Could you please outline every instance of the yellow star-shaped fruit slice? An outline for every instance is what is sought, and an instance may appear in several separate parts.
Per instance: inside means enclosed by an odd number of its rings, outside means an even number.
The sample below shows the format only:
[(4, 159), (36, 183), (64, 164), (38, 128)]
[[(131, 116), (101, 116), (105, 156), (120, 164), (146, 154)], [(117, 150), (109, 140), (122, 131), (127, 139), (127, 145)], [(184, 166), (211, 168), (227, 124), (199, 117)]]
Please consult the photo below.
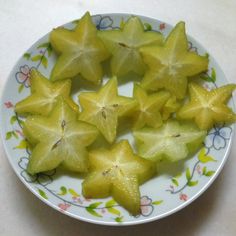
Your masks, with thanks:
[(193, 123), (184, 123), (182, 124), (171, 118), (160, 127), (156, 128), (145, 128), (138, 130), (134, 132), (135, 141), (138, 152), (138, 155), (146, 159), (154, 161), (158, 161), (164, 159), (171, 161), (171, 162), (178, 161), (187, 157), (191, 153), (196, 150), (201, 146), (204, 139), (206, 135), (206, 131), (199, 130), (197, 126)]
[(72, 99), (70, 96), (71, 86), (71, 80), (58, 81), (54, 83), (50, 81), (45, 77), (38, 71), (36, 69), (32, 69), (30, 73), (31, 95), (22, 100), (15, 105), (15, 110), (17, 113), (22, 115), (27, 114), (31, 114), (48, 115), (57, 101), (58, 96), (62, 96), (69, 106), (75, 111), (79, 112), (78, 106)]
[(126, 23), (125, 23), (123, 28), (119, 30), (108, 30), (99, 32), (99, 37), (101, 38), (111, 54), (112, 54), (111, 62), (110, 62), (112, 74), (116, 76), (121, 76), (126, 74), (129, 72), (134, 72), (140, 75), (144, 74), (146, 67), (142, 59), (139, 49), (144, 46), (155, 44), (155, 45), (159, 45), (163, 43), (163, 38), (161, 34), (157, 32), (151, 31), (145, 31), (143, 24), (138, 17), (130, 17)]
[(88, 164), (86, 147), (90, 145), (95, 140), (98, 133), (96, 127), (81, 121), (78, 121), (78, 114), (72, 110), (63, 99), (61, 96), (49, 116), (30, 116), (25, 120), (23, 131), (28, 141), (34, 145), (27, 169), (28, 173), (32, 174), (52, 170), (62, 164), (68, 170), (79, 172), (86, 172), (88, 168)]
[(160, 113), (160, 111), (163, 106), (166, 102), (170, 96), (170, 93), (166, 91), (162, 91), (148, 95), (146, 91), (138, 85), (136, 84), (135, 83), (133, 92), (133, 96), (138, 102), (138, 109), (133, 113), (134, 125), (134, 129), (138, 129), (144, 127), (145, 125), (148, 126), (156, 128), (162, 125), (162, 117)]
[(128, 210), (131, 214), (135, 215), (140, 214), (140, 196), (139, 185), (152, 177), (155, 173), (156, 169), (154, 163), (141, 158), (133, 153), (133, 151), (127, 140), (123, 140), (113, 146), (110, 150), (106, 149), (94, 150), (89, 153), (90, 171), (88, 176), (87, 176), (82, 184), (83, 195), (86, 197), (99, 198), (103, 198), (111, 196), (122, 206)]
[(194, 82), (189, 85), (190, 101), (181, 108), (177, 113), (177, 117), (181, 119), (187, 119), (194, 120), (200, 129), (204, 130), (208, 130), (212, 128), (214, 124), (223, 123), (223, 122), (230, 123), (236, 121), (236, 114), (226, 104), (232, 95), (232, 93), (236, 88), (236, 84), (229, 84), (209, 91)]
[(60, 27), (53, 30), (50, 35), (50, 42), (53, 48), (59, 53), (59, 57), (53, 69), (51, 74), (51, 78), (53, 81), (63, 79), (75, 77), (76, 75), (80, 74), (86, 79), (95, 83), (100, 83), (103, 73), (101, 62), (108, 58), (109, 54), (102, 42), (97, 35), (97, 31), (96, 27), (93, 23), (90, 15), (88, 12), (80, 19), (78, 24), (74, 30), (70, 30)]
[(117, 78), (111, 78), (98, 92), (81, 92), (79, 96), (79, 101), (82, 108), (82, 111), (79, 117), (79, 119), (87, 122), (91, 124), (95, 125), (109, 143), (111, 143), (115, 140), (116, 136), (117, 129), (118, 123), (118, 118), (122, 116), (126, 116), (132, 113), (135, 109), (137, 105), (137, 101), (132, 98), (118, 95), (117, 82)]
[(185, 26), (184, 22), (179, 22), (171, 32), (165, 41), (164, 46), (149, 46), (141, 48), (140, 51), (143, 57), (144, 62), (147, 64), (148, 68), (141, 83), (141, 86), (146, 89), (155, 91), (161, 88), (167, 89), (179, 99), (184, 98), (186, 92), (187, 86), (187, 78), (195, 75), (199, 73), (207, 70), (208, 66), (208, 61), (207, 57), (200, 56), (194, 52), (190, 52), (188, 49), (188, 42), (187, 37), (185, 31)]

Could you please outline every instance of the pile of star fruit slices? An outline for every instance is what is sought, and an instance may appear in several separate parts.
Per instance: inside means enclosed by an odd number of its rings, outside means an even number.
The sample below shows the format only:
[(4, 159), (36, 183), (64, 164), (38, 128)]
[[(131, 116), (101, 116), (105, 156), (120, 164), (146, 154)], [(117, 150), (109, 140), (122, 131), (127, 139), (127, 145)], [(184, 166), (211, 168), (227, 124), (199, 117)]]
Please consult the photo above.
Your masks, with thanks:
[[(27, 169), (28, 173), (33, 174), (50, 170), (62, 166), (67, 170), (87, 174), (82, 184), (83, 195), (87, 197), (96, 198), (112, 197), (132, 214), (136, 215), (140, 213), (140, 196), (139, 185), (154, 176), (156, 171), (155, 162), (164, 158), (170, 161), (177, 161), (185, 158), (198, 149), (203, 141), (207, 132), (212, 126), (221, 122), (232, 122), (236, 121), (236, 116), (226, 104), (236, 86), (232, 84), (208, 91), (198, 84), (191, 82), (191, 77), (207, 70), (208, 66), (208, 58), (189, 51), (187, 38), (185, 32), (185, 26), (183, 22), (178, 23), (166, 39), (159, 32), (151, 31), (145, 31), (143, 24), (138, 17), (130, 17), (120, 30), (98, 31), (92, 21), (90, 16), (87, 12), (79, 21), (74, 30), (69, 30), (61, 27), (53, 30), (50, 35), (50, 42), (58, 57), (53, 69), (49, 80), (36, 70), (32, 68), (30, 77), (31, 87), (31, 95), (16, 104), (15, 111), (20, 115), (26, 116), (23, 131), (32, 148), (32, 152)], [(84, 80), (100, 85), (99, 91), (85, 92), (80, 92), (79, 97), (80, 108), (71, 98), (71, 78), (78, 79), (78, 75)], [(118, 83), (116, 77), (122, 77), (131, 73), (138, 74), (142, 79), (140, 83), (134, 83), (133, 97), (119, 96), (118, 91)], [(137, 155), (127, 140), (116, 142), (118, 125), (122, 125), (122, 120), (125, 116), (136, 142)], [(111, 72), (113, 76), (104, 86), (100, 86), (104, 73), (101, 62), (109, 60)], [(98, 141), (102, 136), (107, 144), (98, 149), (92, 150), (91, 144)]]

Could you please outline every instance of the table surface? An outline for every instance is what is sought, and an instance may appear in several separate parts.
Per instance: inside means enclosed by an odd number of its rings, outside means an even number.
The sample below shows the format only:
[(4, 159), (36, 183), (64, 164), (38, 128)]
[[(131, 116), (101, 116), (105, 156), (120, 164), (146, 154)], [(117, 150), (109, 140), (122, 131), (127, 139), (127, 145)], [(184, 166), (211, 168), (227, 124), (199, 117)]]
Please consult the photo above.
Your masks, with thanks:
[[(1, 91), (13, 66), (17, 60), (30, 45), (53, 28), (66, 22), (79, 18), (88, 10), (93, 14), (117, 12), (139, 14), (157, 18), (174, 25), (178, 21), (182, 20), (186, 22), (187, 32), (207, 48), (211, 55), (218, 61), (230, 82), (236, 82), (236, 4), (236, 0), (201, 0), (195, 1), (177, 0), (173, 1), (169, 0), (121, 0), (117, 1), (111, 0), (96, 0), (92, 1), (78, 0), (43, 0), (39, 1), (27, 0), (22, 1), (16, 0), (0, 0), (0, 43), (1, 47), (0, 60), (0, 87)], [(58, 235), (114, 235), (182, 235), (222, 235), (226, 236), (235, 235), (236, 229), (235, 221), (236, 217), (236, 190), (235, 186), (236, 172), (236, 137), (234, 139), (230, 156), (223, 170), (217, 179), (205, 193), (189, 206), (173, 215), (155, 222), (135, 226), (123, 227), (113, 227), (94, 225), (70, 218), (52, 209), (42, 202), (24, 187), (13, 171), (8, 162), (1, 143), (0, 152), (0, 236), (22, 235), (26, 236), (31, 235), (49, 236)]]

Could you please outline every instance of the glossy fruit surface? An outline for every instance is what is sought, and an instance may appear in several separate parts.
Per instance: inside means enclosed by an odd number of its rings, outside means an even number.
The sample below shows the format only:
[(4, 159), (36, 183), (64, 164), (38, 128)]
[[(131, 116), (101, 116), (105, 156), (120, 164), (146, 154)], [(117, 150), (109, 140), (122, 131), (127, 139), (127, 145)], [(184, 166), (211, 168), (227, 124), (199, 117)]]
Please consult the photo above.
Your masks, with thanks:
[(103, 41), (105, 45), (108, 49), (112, 55), (111, 62), (110, 62), (112, 74), (116, 76), (121, 76), (126, 74), (129, 72), (134, 72), (140, 75), (144, 74), (146, 67), (144, 63), (140, 54), (139, 49), (144, 46), (151, 45), (161, 45), (163, 42), (163, 37), (160, 33), (152, 31), (145, 31), (143, 24), (138, 17), (130, 17), (121, 30), (114, 30), (100, 31), (99, 36)]
[(136, 85), (135, 83), (133, 92), (133, 96), (138, 102), (138, 106), (137, 110), (133, 113), (134, 127), (134, 129), (138, 129), (143, 127), (146, 125), (150, 127), (154, 127), (155, 128), (161, 126), (163, 122), (162, 121), (162, 117), (160, 113), (160, 111), (163, 106), (166, 102), (170, 96), (169, 92), (165, 91), (162, 91), (154, 93), (150, 95), (148, 95), (146, 91), (141, 87), (137, 84)]
[(60, 27), (53, 30), (50, 35), (50, 41), (54, 50), (55, 50), (59, 53), (59, 57), (53, 69), (51, 74), (51, 78), (53, 81), (62, 79), (71, 78), (79, 74), (80, 74), (86, 79), (95, 83), (100, 83), (103, 75), (103, 71), (100, 63), (109, 57), (109, 53), (105, 48), (102, 42), (97, 35), (97, 30), (91, 19), (90, 15), (88, 12), (80, 19), (78, 24), (74, 30), (70, 30)]
[(200, 129), (209, 130), (215, 124), (226, 122), (227, 123), (231, 123), (236, 121), (236, 114), (227, 105), (228, 100), (232, 97), (232, 93), (236, 88), (236, 84), (229, 84), (209, 91), (206, 89), (195, 83), (192, 83), (189, 85), (190, 101), (182, 107), (177, 114), (177, 117), (181, 119), (194, 120)]
[(189, 153), (189, 148), (192, 148), (193, 145), (195, 148), (200, 147), (206, 135), (206, 131), (200, 131), (195, 125), (191, 123), (181, 124), (174, 120), (169, 120), (159, 128), (156, 129), (146, 128), (141, 129), (134, 132), (134, 135), (139, 155), (144, 158), (155, 161), (162, 160), (160, 159), (165, 158), (171, 161), (177, 161), (183, 159), (187, 157)]
[(140, 213), (140, 198), (139, 185), (152, 177), (155, 173), (155, 165), (151, 162), (141, 158), (133, 153), (133, 151), (127, 140), (124, 140), (114, 144), (110, 150), (105, 149), (95, 150), (89, 153), (90, 169), (91, 169), (89, 174), (84, 181), (82, 185), (83, 189), (83, 194), (85, 197), (102, 198), (111, 196), (120, 204), (130, 212), (131, 214), (136, 215)]
[(190, 52), (188, 49), (188, 42), (187, 37), (185, 31), (185, 26), (184, 22), (179, 22), (171, 32), (165, 41), (164, 46), (149, 46), (141, 48), (140, 51), (143, 57), (144, 61), (148, 66), (148, 70), (146, 72), (141, 85), (146, 89), (155, 91), (161, 88), (165, 88), (177, 97), (181, 99), (185, 96), (187, 87), (187, 79), (189, 76), (193, 76), (199, 73), (207, 70), (208, 66), (208, 58), (206, 57), (200, 56), (194, 52)]
[(51, 112), (48, 117), (40, 116), (29, 116), (26, 120), (24, 126), (24, 133), (29, 142), (31, 142), (35, 145), (32, 151), (27, 169), (28, 173), (33, 174), (54, 169), (55, 168), (62, 164), (69, 170), (79, 172), (86, 172), (88, 168), (88, 164), (86, 146), (90, 145), (95, 140), (98, 133), (97, 129), (95, 127), (83, 122), (77, 120), (77, 113), (70, 108), (62, 98), (60, 98)]
[(72, 99), (70, 96), (71, 86), (71, 81), (69, 80), (59, 81), (54, 83), (50, 81), (45, 77), (41, 73), (35, 69), (32, 69), (30, 73), (31, 95), (18, 102), (15, 106), (15, 110), (17, 113), (22, 115), (27, 114), (31, 114), (48, 115), (57, 101), (58, 96), (62, 96), (69, 106), (75, 111), (79, 112), (78, 106)]
[(81, 115), (80, 113), (79, 119), (95, 125), (98, 129), (103, 135), (110, 144), (115, 140), (116, 136), (117, 129), (118, 123), (118, 117), (130, 115), (135, 109), (138, 103), (133, 98), (121, 96), (118, 95), (117, 82), (116, 78), (111, 78), (98, 92), (83, 92), (79, 95), (79, 99), (82, 110)]

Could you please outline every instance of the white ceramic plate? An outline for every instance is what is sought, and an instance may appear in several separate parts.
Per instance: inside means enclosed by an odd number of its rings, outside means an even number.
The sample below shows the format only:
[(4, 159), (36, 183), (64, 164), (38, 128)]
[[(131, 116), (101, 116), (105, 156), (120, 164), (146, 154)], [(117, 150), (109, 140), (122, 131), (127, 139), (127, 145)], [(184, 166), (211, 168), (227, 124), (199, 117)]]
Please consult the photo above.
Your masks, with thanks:
[[(29, 95), (29, 74), (30, 68), (34, 67), (48, 77), (55, 62), (56, 57), (48, 42), (48, 34), (36, 42), (19, 60), (13, 69), (9, 77), (4, 90), (1, 103), (1, 111), (0, 115), (2, 119), (1, 128), (1, 133), (8, 158), (14, 170), (23, 183), (38, 197), (48, 205), (68, 215), (81, 220), (93, 223), (111, 225), (125, 225), (138, 224), (159, 219), (171, 214), (183, 208), (189, 204), (208, 188), (220, 172), (228, 156), (232, 139), (233, 131), (233, 126), (227, 126), (217, 127), (211, 130), (206, 138), (204, 147), (200, 153), (210, 156), (207, 161), (203, 162), (199, 160), (199, 153), (193, 157), (185, 161), (162, 168), (158, 176), (141, 186), (141, 208), (142, 212), (139, 216), (133, 217), (125, 210), (114, 202), (111, 198), (103, 199), (85, 199), (81, 193), (81, 185), (82, 179), (62, 174), (57, 171), (53, 171), (35, 176), (29, 176), (26, 171), (29, 154), (27, 150), (22, 132), (22, 121), (14, 112), (14, 104)], [(131, 15), (123, 14), (93, 15), (93, 20), (98, 29), (110, 29), (119, 27), (121, 22), (127, 19)], [(207, 76), (209, 82), (205, 82), (205, 86), (212, 88), (228, 83), (222, 71), (213, 58), (209, 55), (210, 61), (209, 70)], [(158, 20), (140, 16), (146, 28), (162, 32), (165, 36), (169, 33), (172, 27)], [(189, 36), (189, 44), (190, 50), (198, 51), (202, 55), (206, 53), (205, 49), (193, 39)], [(119, 87), (119, 92), (124, 95), (131, 95), (132, 91), (132, 82)], [(76, 21), (65, 25), (65, 27), (71, 29), (75, 27)], [(230, 106), (234, 106), (231, 100)], [(216, 79), (214, 83), (214, 76), (216, 75)]]

